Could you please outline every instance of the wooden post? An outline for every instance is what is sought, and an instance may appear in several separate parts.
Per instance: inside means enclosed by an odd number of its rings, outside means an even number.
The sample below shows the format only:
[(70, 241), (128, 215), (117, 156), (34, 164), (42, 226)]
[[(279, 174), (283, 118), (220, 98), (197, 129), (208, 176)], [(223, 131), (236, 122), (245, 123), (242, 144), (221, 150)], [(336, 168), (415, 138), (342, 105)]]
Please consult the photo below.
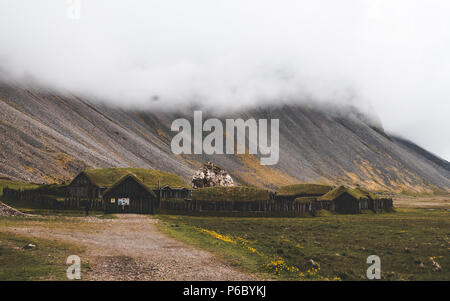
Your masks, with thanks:
[(158, 201), (161, 202), (161, 192), (160, 183), (160, 179), (158, 179)]

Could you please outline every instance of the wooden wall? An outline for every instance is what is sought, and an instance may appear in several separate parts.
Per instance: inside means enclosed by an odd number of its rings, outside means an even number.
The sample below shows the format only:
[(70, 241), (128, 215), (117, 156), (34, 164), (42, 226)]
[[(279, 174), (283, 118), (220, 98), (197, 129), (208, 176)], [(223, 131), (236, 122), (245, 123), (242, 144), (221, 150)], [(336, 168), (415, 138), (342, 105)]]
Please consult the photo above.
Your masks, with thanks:
[[(105, 209), (106, 212), (141, 213), (148, 213), (152, 214), (158, 205), (157, 199), (154, 194), (150, 192), (143, 187), (132, 178), (130, 177), (111, 189), (105, 192), (103, 197)], [(129, 206), (122, 206), (118, 204), (118, 198), (129, 198), (130, 203)], [(114, 202), (111, 202), (111, 199), (114, 199)]]
[(66, 189), (71, 196), (77, 198), (97, 198), (101, 197), (100, 192), (101, 192), (99, 188), (93, 184), (87, 176), (83, 173), (81, 173), (68, 185)]
[(196, 214), (201, 213), (205, 215), (233, 215), (256, 216), (299, 216), (310, 215), (314, 216), (320, 210), (326, 210), (339, 213), (352, 214), (359, 213), (363, 210), (389, 210), (393, 208), (392, 199), (384, 199), (372, 200), (366, 199), (358, 200), (351, 198), (344, 197), (333, 201), (325, 201), (297, 202), (290, 200), (272, 200), (260, 201), (238, 202), (227, 201), (217, 202), (213, 202), (193, 200), (162, 200), (160, 206), (161, 212), (178, 214), (177, 213), (187, 214), (192, 213)]

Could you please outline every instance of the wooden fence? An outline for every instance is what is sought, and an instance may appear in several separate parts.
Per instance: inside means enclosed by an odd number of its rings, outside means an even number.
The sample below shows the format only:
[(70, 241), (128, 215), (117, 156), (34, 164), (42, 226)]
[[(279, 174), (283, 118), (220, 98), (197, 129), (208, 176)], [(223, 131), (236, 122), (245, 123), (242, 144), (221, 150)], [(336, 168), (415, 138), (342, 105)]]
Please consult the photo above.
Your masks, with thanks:
[[(326, 210), (336, 212), (336, 204), (332, 201), (319, 200), (308, 202), (298, 202), (286, 199), (251, 201), (221, 201), (217, 202), (209, 201), (187, 200), (169, 200), (160, 201), (160, 211), (164, 213), (183, 214), (216, 215), (258, 216), (299, 216), (310, 215), (315, 216), (319, 210)], [(370, 210), (374, 211), (383, 210), (389, 210), (393, 208), (393, 204), (392, 199), (377, 199), (373, 200), (367, 199), (356, 200), (354, 205), (359, 208), (358, 212), (365, 210)]]
[[(14, 201), (25, 201), (39, 208), (52, 209), (85, 209), (88, 205), (90, 209), (101, 210), (105, 210), (111, 212), (129, 212), (152, 213), (155, 211), (163, 213), (182, 214), (245, 216), (293, 216), (316, 215), (317, 211), (324, 209), (331, 211), (337, 211), (334, 201), (325, 201), (297, 202), (293, 200), (285, 199), (274, 199), (255, 201), (220, 201), (216, 202), (212, 201), (184, 200), (173, 200), (169, 199), (148, 203), (143, 201), (136, 203), (137, 208), (129, 208), (118, 210), (112, 210), (112, 208), (106, 208), (102, 199), (86, 199), (71, 197), (58, 198), (42, 194), (32, 190), (19, 190), (3, 188), (3, 196)], [(359, 212), (363, 210), (388, 210), (393, 208), (393, 203), (392, 199), (387, 199), (366, 199), (358, 200), (355, 206), (359, 207)]]
[(317, 201), (306, 203), (301, 203), (287, 200), (283, 201), (270, 200), (252, 201), (223, 201), (215, 202), (209, 201), (187, 200), (183, 201), (163, 200), (160, 205), (161, 212), (168, 213), (191, 213), (205, 215), (233, 215), (264, 216), (294, 216), (315, 215), (317, 211), (323, 209), (330, 210), (333, 202), (327, 201)]
[(42, 193), (42, 191), (26, 190), (18, 190), (7, 188), (7, 187), (3, 189), (3, 197), (10, 200), (20, 202), (26, 202), (35, 207), (46, 209), (85, 209), (88, 205), (90, 209), (103, 210), (103, 201), (100, 199), (85, 199), (69, 197), (65, 196), (61, 197), (50, 196)]
[(104, 210), (104, 204), (102, 199), (84, 199), (78, 198), (68, 197), (64, 199), (63, 204), (63, 208), (66, 209), (85, 209), (87, 205), (91, 209), (99, 210), (100, 211)]

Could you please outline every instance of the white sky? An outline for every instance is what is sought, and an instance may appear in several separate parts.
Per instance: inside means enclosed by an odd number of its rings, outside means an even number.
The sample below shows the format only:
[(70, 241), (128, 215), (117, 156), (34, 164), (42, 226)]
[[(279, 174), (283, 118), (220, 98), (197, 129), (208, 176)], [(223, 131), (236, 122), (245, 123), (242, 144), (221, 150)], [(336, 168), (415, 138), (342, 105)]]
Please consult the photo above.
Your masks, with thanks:
[(349, 98), (360, 103), (370, 103), (377, 113), (387, 131), (409, 139), (450, 161), (450, 1), (424, 0), (327, 0), (312, 1), (264, 0), (141, 0), (81, 0), (80, 20), (73, 20), (67, 17), (68, 4), (75, 1), (47, 0), (0, 0), (0, 69), (17, 79), (35, 78), (45, 84), (70, 90), (76, 93), (91, 94), (121, 105), (148, 105), (152, 96), (157, 95), (167, 104), (175, 105), (194, 100), (217, 106), (235, 106), (267, 100), (312, 98), (317, 101), (348, 102)]

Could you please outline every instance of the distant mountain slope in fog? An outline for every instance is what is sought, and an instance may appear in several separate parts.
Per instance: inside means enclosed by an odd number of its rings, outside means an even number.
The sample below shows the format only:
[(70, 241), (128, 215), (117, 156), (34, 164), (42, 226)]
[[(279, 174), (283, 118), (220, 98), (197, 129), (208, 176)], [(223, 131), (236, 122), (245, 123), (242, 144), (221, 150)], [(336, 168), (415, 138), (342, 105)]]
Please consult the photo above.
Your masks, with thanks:
[(354, 115), (336, 115), (306, 106), (294, 105), (250, 109), (227, 116), (234, 118), (280, 118), (280, 160), (276, 166), (262, 166), (256, 156), (250, 155), (174, 155), (170, 148), (171, 137), (175, 134), (170, 131), (171, 122), (178, 117), (193, 119), (192, 111), (167, 112), (157, 111), (137, 112), (96, 104), (74, 96), (67, 97), (46, 91), (29, 90), (6, 84), (0, 84), (0, 175), (16, 179), (38, 182), (66, 181), (83, 169), (89, 167), (120, 167), (128, 166), (159, 169), (180, 174), (188, 180), (205, 161), (212, 161), (226, 169), (238, 183), (274, 188), (281, 185), (299, 182), (319, 182), (337, 184), (360, 184), (374, 190), (397, 190), (428, 191), (436, 189), (450, 190), (450, 163), (437, 157), (409, 141), (388, 135)]

